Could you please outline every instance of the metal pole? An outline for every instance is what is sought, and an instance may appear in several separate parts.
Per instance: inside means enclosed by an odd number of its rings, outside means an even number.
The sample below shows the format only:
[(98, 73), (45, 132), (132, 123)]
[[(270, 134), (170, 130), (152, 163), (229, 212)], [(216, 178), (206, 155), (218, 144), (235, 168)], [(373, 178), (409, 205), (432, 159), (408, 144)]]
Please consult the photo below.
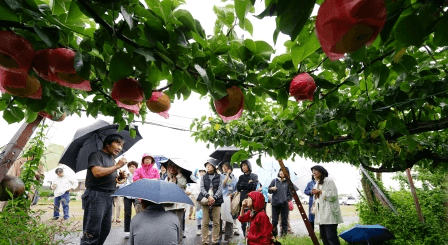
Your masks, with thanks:
[(290, 179), (290, 177), (286, 170), (285, 166), (282, 160), (278, 159), (279, 164), (285, 176), (289, 186), (290, 190), (298, 208), (309, 234), (314, 245), (319, 245), (318, 239), (317, 238), (312, 228), (305, 211), (299, 199), (293, 184)]
[(4, 150), (0, 154), (0, 183), (6, 175), (12, 165), (17, 158), (20, 154), (37, 127), (43, 119), (41, 116), (38, 116), (36, 120), (32, 123), (28, 123), (24, 122), (20, 128), (6, 146)]
[(410, 172), (410, 168), (408, 168), (407, 167), (406, 172), (408, 179), (412, 195), (413, 195), (413, 197), (416, 209), (420, 222), (423, 223), (424, 221), (418, 199), (415, 189), (415, 188), (412, 177)]

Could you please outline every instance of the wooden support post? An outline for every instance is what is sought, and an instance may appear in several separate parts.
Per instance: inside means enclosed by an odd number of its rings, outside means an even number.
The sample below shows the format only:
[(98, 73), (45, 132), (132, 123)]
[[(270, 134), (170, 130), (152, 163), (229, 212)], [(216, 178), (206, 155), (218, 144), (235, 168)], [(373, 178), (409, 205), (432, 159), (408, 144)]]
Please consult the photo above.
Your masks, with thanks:
[(415, 189), (415, 188), (409, 167), (408, 169), (407, 167), (406, 172), (408, 179), (412, 195), (413, 195), (413, 197), (416, 209), (419, 219), (419, 220), (422, 224), (424, 221), (418, 199)]
[(282, 160), (278, 159), (279, 164), (284, 174), (285, 172), (285, 177), (288, 183), (290, 190), (298, 208), (304, 222), (312, 241), (314, 245), (319, 245), (319, 243), (314, 231), (312, 228), (305, 211), (297, 194), (293, 184), (291, 181), (290, 177), (286, 170), (285, 166)]
[(32, 123), (28, 123), (24, 122), (20, 128), (13, 137), (3, 150), (0, 155), (0, 183), (6, 175), (10, 168), (21, 152), (27, 143), (37, 127), (43, 119), (41, 116), (38, 116), (36, 120)]

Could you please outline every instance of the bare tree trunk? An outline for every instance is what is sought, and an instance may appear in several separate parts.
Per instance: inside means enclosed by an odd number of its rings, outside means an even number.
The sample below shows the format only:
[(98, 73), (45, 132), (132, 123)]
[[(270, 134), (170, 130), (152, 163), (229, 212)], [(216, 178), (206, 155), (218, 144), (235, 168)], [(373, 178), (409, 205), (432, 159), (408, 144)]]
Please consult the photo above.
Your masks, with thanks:
[(382, 181), (382, 172), (376, 172), (376, 178), (378, 181)]
[(368, 205), (371, 210), (374, 205), (374, 195), (373, 195), (369, 181), (364, 177), (362, 177), (361, 180), (362, 185), (364, 193), (365, 193), (366, 200)]

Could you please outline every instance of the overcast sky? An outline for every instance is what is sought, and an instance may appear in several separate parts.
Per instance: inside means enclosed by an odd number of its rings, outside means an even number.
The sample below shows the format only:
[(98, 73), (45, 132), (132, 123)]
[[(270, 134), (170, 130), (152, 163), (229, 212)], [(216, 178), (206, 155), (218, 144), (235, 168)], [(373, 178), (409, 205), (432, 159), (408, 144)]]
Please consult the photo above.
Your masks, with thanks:
[[(142, 125), (137, 123), (140, 133), (144, 138), (125, 154), (128, 161), (134, 160), (140, 163), (141, 157), (144, 153), (184, 158), (195, 168), (200, 167), (214, 149), (206, 149), (206, 143), (200, 141), (195, 142), (188, 131), (180, 131), (164, 127), (146, 124)], [(146, 120), (152, 122), (178, 128), (189, 129), (192, 119), (204, 116), (212, 116), (207, 97), (202, 99), (198, 94), (193, 93), (187, 101), (176, 100), (171, 106), (169, 119), (165, 119), (156, 114), (149, 113)], [(49, 142), (66, 146), (70, 143), (77, 128), (86, 127), (97, 119), (90, 117), (73, 115), (62, 122), (52, 122), (47, 119), (47, 123), (51, 126), (48, 134)], [(322, 164), (335, 178), (340, 194), (357, 194), (356, 187), (361, 191), (359, 170), (349, 164), (337, 163), (329, 164)], [(278, 56), (286, 51), (283, 43), (289, 38), (281, 33), (278, 38), (277, 46), (273, 45), (272, 34), (275, 28), (275, 18), (258, 19), (249, 14), (248, 18), (253, 24), (254, 34), (251, 38), (249, 33), (236, 28), (239, 35), (256, 40), (264, 40), (274, 47)], [(181, 7), (190, 11), (194, 17), (200, 21), (207, 34), (212, 34), (216, 18), (212, 9), (214, 4), (222, 6), (226, 4), (216, 0), (186, 0), (187, 4)], [(21, 125), (21, 123), (9, 125), (1, 118), (0, 123), (2, 135), (0, 142), (0, 146), (6, 145)], [(308, 169), (315, 164), (309, 160), (297, 158), (295, 162), (288, 161), (293, 167), (293, 171), (298, 171), (303, 167)], [(385, 174), (384, 178), (386, 186), (397, 186), (396, 182), (390, 180), (391, 174)], [(256, 1), (256, 15), (264, 9), (264, 2)], [(100, 116), (97, 118), (112, 122), (114, 119)], [(265, 158), (264, 163), (270, 163), (273, 159)], [(255, 173), (259, 167), (254, 166)], [(318, 13), (315, 7), (313, 14)]]

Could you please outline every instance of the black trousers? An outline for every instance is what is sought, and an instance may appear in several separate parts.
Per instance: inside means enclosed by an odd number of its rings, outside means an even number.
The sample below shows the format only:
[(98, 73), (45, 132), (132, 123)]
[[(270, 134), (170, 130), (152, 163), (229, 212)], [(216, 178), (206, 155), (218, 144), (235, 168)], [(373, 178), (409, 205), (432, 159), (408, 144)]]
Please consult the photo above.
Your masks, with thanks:
[(327, 225), (319, 225), (320, 232), (322, 240), (324, 244), (325, 245), (340, 245), (339, 239), (337, 233), (337, 224), (331, 224)]
[(124, 231), (126, 232), (130, 232), (130, 227), (132, 212), (132, 206), (134, 203), (134, 209), (135, 207), (135, 199), (131, 199), (124, 197)]
[(287, 203), (286, 205), (280, 206), (272, 206), (272, 222), (274, 229), (277, 229), (279, 218), (280, 213), (282, 218), (281, 223), (281, 233), (282, 235), (286, 235), (288, 230), (288, 222), (289, 208)]
[(86, 245), (90, 244), (99, 245), (103, 245), (111, 229), (112, 209), (113, 197), (111, 196), (114, 192), (110, 192), (110, 193), (86, 189), (82, 197), (82, 206), (84, 210), (83, 225), (83, 234), (81, 240), (81, 245)]

